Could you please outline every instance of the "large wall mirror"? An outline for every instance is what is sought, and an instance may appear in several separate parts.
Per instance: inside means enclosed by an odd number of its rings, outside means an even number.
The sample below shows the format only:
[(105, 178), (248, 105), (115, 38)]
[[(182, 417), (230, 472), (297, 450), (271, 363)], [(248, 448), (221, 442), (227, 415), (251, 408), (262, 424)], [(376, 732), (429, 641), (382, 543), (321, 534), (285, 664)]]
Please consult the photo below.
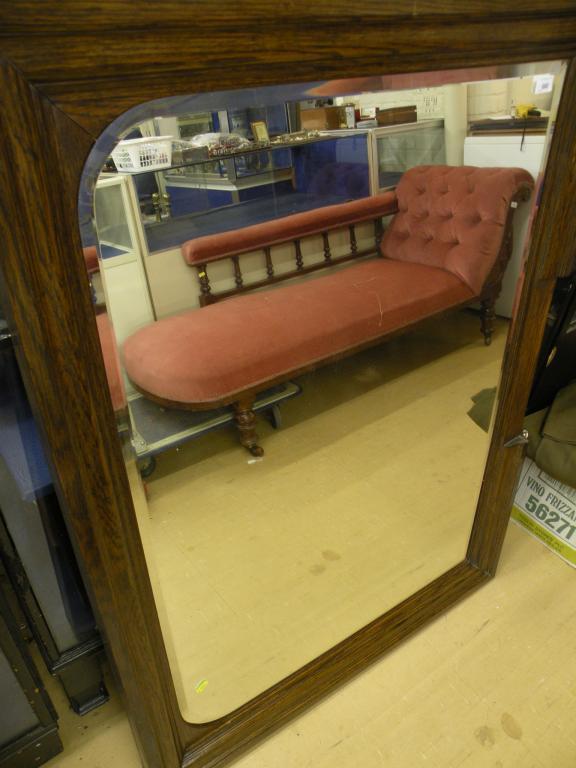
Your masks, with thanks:
[(127, 460), (138, 521), (181, 713), (189, 723), (206, 723), (228, 715), (429, 585), (464, 559), (480, 491), (490, 439), (489, 426), (534, 213), (564, 77), (563, 63), (549, 62), (471, 71), (343, 80), (199, 94), (143, 104), (120, 118), (100, 137), (85, 167), (79, 213), (85, 257), (113, 405)]
[(459, 3), (355, 3), (242, 3), (165, 3), (160, 7), (113, 0), (86, 21), (84, 3), (9, 4), (1, 38), (0, 182), (2, 186), (0, 282), (15, 350), (67, 519), (146, 767), (218, 766), (330, 691), (493, 576), (498, 561), (521, 457), (523, 416), (554, 282), (566, 269), (574, 240), (575, 39), (574, 11), (568, 0), (482, 3), (463, 10)]

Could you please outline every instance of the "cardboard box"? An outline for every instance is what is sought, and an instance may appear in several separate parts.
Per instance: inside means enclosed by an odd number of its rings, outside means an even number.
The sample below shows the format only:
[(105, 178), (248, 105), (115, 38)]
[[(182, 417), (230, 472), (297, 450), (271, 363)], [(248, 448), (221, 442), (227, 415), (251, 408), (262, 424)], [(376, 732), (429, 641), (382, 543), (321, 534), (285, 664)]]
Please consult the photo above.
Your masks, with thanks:
[(300, 111), (300, 123), (301, 129), (312, 130), (333, 130), (342, 128), (346, 128), (346, 117), (345, 110), (341, 107), (320, 107), (322, 108), (305, 109)]
[(396, 107), (377, 111), (376, 116), (377, 122), (379, 126), (385, 126), (406, 123), (412, 123), (417, 121), (417, 112), (415, 104), (414, 106)]
[(548, 475), (531, 459), (526, 458), (523, 465), (512, 511), (512, 519), (527, 530), (530, 534), (539, 539), (550, 549), (572, 566), (576, 568), (576, 489), (562, 483)]

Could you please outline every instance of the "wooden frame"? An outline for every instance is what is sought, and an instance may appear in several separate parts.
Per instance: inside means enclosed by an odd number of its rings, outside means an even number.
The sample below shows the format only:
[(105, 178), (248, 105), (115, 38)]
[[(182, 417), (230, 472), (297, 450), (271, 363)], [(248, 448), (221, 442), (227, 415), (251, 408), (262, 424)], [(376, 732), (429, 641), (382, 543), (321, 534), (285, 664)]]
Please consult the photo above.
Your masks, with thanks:
[[(463, 5), (460, 0), (422, 1), (408, 5), (400, 0), (359, 0), (353, 5), (336, 0), (282, 4), (261, 0), (146, 4), (128, 0), (104, 0), (97, 15), (85, 0), (11, 0), (0, 7), (0, 76), (1, 262), (4, 297), (23, 375), (44, 437), (58, 490), (112, 660), (120, 678), (129, 714), (145, 765), (156, 768), (218, 765), (303, 709), (484, 582), (495, 572), (523, 450), (503, 445), (520, 430), (554, 280), (567, 270), (576, 234), (576, 61), (576, 7), (573, 0), (484, 0)], [(163, 96), (267, 84), (418, 71), (462, 68), (555, 59), (570, 59), (520, 303), (508, 340), (491, 445), (469, 547), (462, 562), (375, 621), (228, 716), (204, 725), (187, 724), (180, 714), (150, 584), (105, 378), (78, 232), (77, 197), (80, 174), (95, 139), (114, 118), (137, 103)]]
[[(210, 264), (228, 260), (232, 261), (235, 283), (234, 288), (216, 291), (211, 288), (207, 262), (190, 265), (196, 269), (200, 286), (199, 303), (201, 307), (244, 293), (345, 263), (377, 254), (383, 233), (382, 219), (397, 212), (393, 209), (371, 220), (367, 220), (361, 223), (373, 222), (375, 246), (359, 252), (356, 240), (355, 224), (348, 225), (350, 244), (350, 251), (340, 256), (332, 256), (329, 240), (329, 230), (316, 233), (322, 235), (324, 260), (310, 265), (304, 265), (302, 251), (302, 240), (309, 236), (292, 238), (275, 245), (284, 245), (289, 243), (294, 246), (295, 268), (278, 274), (275, 273), (271, 245), (252, 247), (227, 255), (211, 259)], [(267, 275), (265, 278), (245, 284), (239, 258), (246, 253), (262, 251)]]

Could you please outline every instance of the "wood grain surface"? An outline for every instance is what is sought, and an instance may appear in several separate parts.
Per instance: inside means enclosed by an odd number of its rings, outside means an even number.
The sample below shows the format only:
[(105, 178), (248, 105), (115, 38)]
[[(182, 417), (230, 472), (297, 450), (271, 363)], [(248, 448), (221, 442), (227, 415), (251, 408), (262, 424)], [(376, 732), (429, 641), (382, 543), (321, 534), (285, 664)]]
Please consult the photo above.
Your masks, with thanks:
[[(174, 765), (178, 753), (167, 705), (174, 695), (144, 558), (139, 539), (126, 472), (118, 471), (123, 461), (108, 390), (77, 226), (77, 181), (92, 142), (87, 134), (38, 95), (15, 69), (3, 64), (0, 68), (2, 151), (0, 155), (1, 179), (9, 183), (9, 193), (2, 194), (0, 225), (2, 244), (2, 279), (9, 291), (10, 326), (15, 330), (15, 350), (38, 425), (41, 429), (57, 490), (108, 649), (122, 682), (127, 704), (138, 723), (136, 731), (151, 765)], [(144, 696), (143, 682), (162, 695)]]
[(156, 5), (138, 3), (133, 0), (99, 2), (98, 6), (84, 0), (69, 0), (59, 3), (18, 0), (0, 5), (0, 42), (3, 53), (44, 93), (96, 137), (115, 117), (141, 102), (155, 98), (240, 87), (244, 83), (252, 86), (388, 73), (397, 73), (473, 66), (470, 49), (474, 48), (474, 66), (561, 58), (576, 53), (576, 20), (572, 1), (506, 3), (501, 1), (460, 3), (455, 0), (440, 3), (362, 0), (353, 4), (323, 0), (314, 3), (265, 1), (236, 3), (231, 1), (164, 2)]
[(517, 477), (523, 457), (522, 445), (509, 448), (504, 447), (506, 442), (521, 432), (535, 367), (556, 277), (564, 274), (566, 267), (574, 257), (576, 238), (576, 219), (573, 202), (576, 197), (576, 62), (572, 60), (566, 78), (559, 111), (556, 132), (544, 178), (541, 198), (528, 255), (523, 293), (507, 341), (502, 377), (498, 391), (494, 427), (483, 483), (467, 556), (471, 563), (494, 574), (502, 546), (514, 493), (514, 485), (509, 479)]
[(566, 58), (576, 56), (576, 4), (571, 0), (482, 1), (402, 2), (320, 0), (316, 3), (247, 1), (140, 3), (116, 0), (98, 3), (15, 0), (0, 4), (0, 44), (2, 103), (0, 114), (0, 222), (2, 279), (18, 356), (34, 411), (41, 427), (67, 521), (123, 691), (144, 764), (152, 768), (218, 765), (304, 708), (486, 580), (496, 569), (522, 449), (503, 449), (503, 443), (519, 431), (554, 279), (565, 270), (575, 237), (574, 214), (576, 98), (574, 65), (570, 67), (541, 202), (522, 301), (508, 343), (491, 449), (467, 560), (373, 623), (229, 716), (201, 727), (184, 722), (178, 709), (107, 388), (79, 239), (76, 204), (81, 171), (93, 141), (110, 122), (132, 106), (154, 98), (258, 85), (467, 67)]

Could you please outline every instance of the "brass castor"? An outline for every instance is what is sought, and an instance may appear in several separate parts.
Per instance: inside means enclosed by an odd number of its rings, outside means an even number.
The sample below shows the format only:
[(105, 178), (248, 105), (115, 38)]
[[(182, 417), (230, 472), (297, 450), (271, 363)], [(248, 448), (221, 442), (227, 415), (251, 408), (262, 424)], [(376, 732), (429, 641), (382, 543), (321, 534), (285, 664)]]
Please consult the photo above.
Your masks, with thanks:
[(255, 457), (262, 457), (264, 454), (264, 450), (261, 446), (257, 445), (253, 445), (251, 446), (246, 446), (251, 455)]

